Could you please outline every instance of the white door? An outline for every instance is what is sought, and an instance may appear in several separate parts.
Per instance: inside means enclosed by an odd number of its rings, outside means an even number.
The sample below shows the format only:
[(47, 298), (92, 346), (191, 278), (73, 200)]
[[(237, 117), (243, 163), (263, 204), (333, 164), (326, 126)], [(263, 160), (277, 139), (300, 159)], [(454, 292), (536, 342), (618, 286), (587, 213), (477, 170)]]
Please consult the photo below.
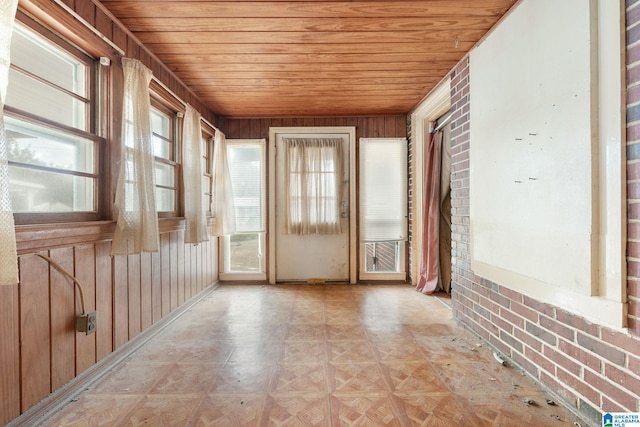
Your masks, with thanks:
[[(270, 132), (270, 140), (272, 156), (271, 178), (270, 229), (270, 282), (297, 281), (328, 281), (355, 282), (355, 258), (351, 235), (355, 235), (354, 222), (354, 213), (350, 208), (353, 204), (353, 151), (355, 151), (355, 128), (272, 128)], [(334, 176), (339, 185), (338, 203), (340, 207), (339, 216), (341, 233), (328, 235), (310, 234), (300, 235), (286, 233), (286, 222), (285, 178), (288, 174), (284, 138), (340, 138), (343, 157), (342, 176)]]

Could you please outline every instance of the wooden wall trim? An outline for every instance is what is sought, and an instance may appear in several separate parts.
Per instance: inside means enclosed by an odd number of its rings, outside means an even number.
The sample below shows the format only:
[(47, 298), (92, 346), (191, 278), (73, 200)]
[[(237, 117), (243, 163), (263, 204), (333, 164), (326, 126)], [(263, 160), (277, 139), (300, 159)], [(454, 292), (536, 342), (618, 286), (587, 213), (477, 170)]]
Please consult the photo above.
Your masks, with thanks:
[[(46, 249), (112, 240), (116, 225), (116, 221), (91, 221), (60, 224), (44, 224), (16, 226), (16, 237), (18, 254), (22, 255)], [(175, 218), (159, 219), (159, 234), (185, 230), (184, 218)]]

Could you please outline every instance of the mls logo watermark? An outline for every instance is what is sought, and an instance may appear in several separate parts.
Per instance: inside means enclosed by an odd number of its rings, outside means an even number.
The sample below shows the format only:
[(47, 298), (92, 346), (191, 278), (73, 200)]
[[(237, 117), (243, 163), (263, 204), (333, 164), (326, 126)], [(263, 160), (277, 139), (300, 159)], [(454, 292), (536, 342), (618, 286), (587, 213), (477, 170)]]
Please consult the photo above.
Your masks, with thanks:
[(607, 413), (603, 414), (602, 423), (602, 427), (640, 427), (640, 411), (635, 413)]

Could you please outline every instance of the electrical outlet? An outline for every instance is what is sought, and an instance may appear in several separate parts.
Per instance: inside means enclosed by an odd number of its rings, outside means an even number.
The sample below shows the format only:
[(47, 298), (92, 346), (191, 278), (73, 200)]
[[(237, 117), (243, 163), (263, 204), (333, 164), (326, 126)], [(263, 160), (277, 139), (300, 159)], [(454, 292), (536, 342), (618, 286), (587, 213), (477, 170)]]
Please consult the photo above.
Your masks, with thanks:
[(92, 311), (83, 315), (78, 316), (76, 320), (76, 328), (77, 332), (81, 332), (86, 333), (86, 335), (92, 334), (96, 331), (97, 325), (96, 311)]

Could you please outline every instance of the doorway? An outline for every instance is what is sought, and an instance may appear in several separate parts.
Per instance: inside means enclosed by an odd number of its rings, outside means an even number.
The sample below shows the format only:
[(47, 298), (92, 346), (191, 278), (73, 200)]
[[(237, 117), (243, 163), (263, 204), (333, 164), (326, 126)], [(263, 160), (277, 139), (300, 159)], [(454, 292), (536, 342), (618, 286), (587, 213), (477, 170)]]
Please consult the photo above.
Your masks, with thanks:
[[(270, 142), (269, 262), (269, 282), (330, 282), (356, 283), (355, 230), (355, 127), (321, 127), (315, 128), (293, 127), (289, 128), (270, 128)], [(322, 156), (322, 161), (308, 167), (309, 177), (301, 181), (318, 180), (336, 189), (316, 196), (316, 200), (306, 203), (313, 205), (321, 203), (336, 203), (335, 216), (329, 214), (321, 221), (316, 213), (310, 216), (311, 226), (302, 230), (296, 222), (302, 210), (299, 199), (316, 190), (314, 183), (300, 194), (292, 190), (292, 185), (299, 185), (301, 169), (291, 161), (292, 146), (294, 142), (305, 145), (310, 157)], [(326, 221), (330, 222), (329, 231), (322, 230)], [(324, 224), (313, 224), (319, 220)], [(307, 228), (315, 228), (321, 231), (311, 230)]]

